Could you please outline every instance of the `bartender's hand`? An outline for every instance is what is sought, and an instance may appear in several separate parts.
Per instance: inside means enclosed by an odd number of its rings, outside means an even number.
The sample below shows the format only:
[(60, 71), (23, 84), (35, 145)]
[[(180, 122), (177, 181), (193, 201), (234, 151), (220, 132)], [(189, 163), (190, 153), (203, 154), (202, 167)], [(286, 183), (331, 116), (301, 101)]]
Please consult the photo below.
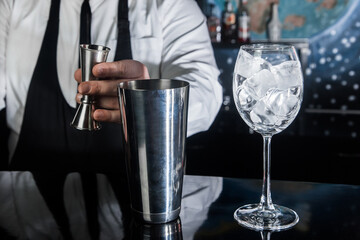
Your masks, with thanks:
[(76, 100), (79, 104), (82, 96), (86, 94), (95, 96), (96, 102), (96, 109), (93, 114), (93, 118), (98, 121), (107, 122), (120, 122), (120, 116), (117, 89), (117, 84), (123, 81), (138, 79), (149, 79), (149, 74), (145, 65), (137, 61), (131, 60), (122, 60), (122, 61), (99, 63), (93, 67), (93, 75), (101, 80), (95, 81), (81, 82), (81, 69), (78, 69), (75, 73), (75, 79), (79, 84), (78, 89), (78, 93), (76, 96)]

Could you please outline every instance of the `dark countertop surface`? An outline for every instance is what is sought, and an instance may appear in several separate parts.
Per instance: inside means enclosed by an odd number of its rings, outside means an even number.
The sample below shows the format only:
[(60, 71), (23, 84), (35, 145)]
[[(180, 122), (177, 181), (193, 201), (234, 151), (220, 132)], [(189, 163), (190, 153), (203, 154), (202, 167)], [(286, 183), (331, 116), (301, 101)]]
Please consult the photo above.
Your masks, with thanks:
[(112, 178), (102, 174), (85, 174), (73, 173), (62, 175), (48, 173), (41, 177), (33, 173), (27, 172), (0, 172), (0, 239), (183, 239), (271, 239), (360, 239), (360, 186), (335, 184), (283, 181), (272, 181), (272, 192), (273, 202), (293, 209), (299, 214), (300, 221), (294, 228), (280, 232), (262, 233), (250, 230), (240, 226), (233, 218), (233, 212), (240, 206), (250, 203), (255, 203), (259, 201), (261, 190), (261, 181), (253, 179), (243, 179), (195, 176), (189, 175), (185, 176), (181, 216), (178, 220), (167, 224), (150, 225), (139, 222), (133, 219), (127, 203), (121, 196), (127, 195), (124, 191), (118, 191), (118, 184), (112, 184)]

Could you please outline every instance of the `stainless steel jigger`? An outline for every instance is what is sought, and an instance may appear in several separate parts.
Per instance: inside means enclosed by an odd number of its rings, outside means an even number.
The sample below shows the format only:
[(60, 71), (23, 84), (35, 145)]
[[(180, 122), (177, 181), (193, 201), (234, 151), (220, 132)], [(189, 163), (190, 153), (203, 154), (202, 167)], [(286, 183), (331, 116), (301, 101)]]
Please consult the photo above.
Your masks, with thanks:
[[(82, 82), (97, 80), (94, 76), (92, 72), (93, 67), (97, 64), (106, 61), (110, 48), (104, 46), (87, 44), (80, 44), (80, 63), (82, 74)], [(89, 95), (84, 95), (81, 100), (81, 102), (73, 119), (70, 125), (79, 130), (89, 130), (87, 131), (99, 130), (101, 127), (99, 123), (92, 118), (92, 114), (94, 109), (94, 97)]]

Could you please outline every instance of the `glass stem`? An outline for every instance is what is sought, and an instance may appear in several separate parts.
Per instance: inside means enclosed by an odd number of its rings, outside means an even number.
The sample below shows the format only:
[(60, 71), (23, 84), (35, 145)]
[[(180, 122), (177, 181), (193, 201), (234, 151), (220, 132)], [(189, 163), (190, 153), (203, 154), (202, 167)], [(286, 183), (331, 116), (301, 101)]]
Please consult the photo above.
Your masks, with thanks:
[(260, 207), (264, 210), (274, 210), (274, 206), (272, 202), (271, 194), (270, 181), (270, 175), (271, 155), (271, 140), (272, 136), (265, 135), (264, 137), (263, 135), (263, 183), (261, 199), (260, 203)]

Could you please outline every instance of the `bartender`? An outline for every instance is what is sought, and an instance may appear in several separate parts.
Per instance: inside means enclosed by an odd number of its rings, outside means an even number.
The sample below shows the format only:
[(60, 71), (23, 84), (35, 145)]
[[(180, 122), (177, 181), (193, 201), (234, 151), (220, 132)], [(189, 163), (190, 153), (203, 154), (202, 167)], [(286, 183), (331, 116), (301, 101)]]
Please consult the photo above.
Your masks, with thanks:
[[(6, 122), (10, 131), (9, 142), (10, 164), (14, 169), (27, 170), (38, 168), (73, 170), (85, 168), (98, 170), (112, 168), (113, 158), (117, 159), (121, 156), (119, 124), (103, 124), (103, 128), (95, 133), (80, 132), (68, 126), (76, 111), (76, 100), (83, 94), (93, 94), (98, 96), (99, 109), (93, 113), (96, 120), (108, 122), (119, 122), (119, 115), (116, 92), (116, 84), (124, 79), (169, 78), (185, 80), (190, 82), (190, 97), (188, 127), (188, 136), (207, 129), (211, 124), (221, 106), (222, 94), (218, 79), (219, 72), (216, 66), (206, 26), (206, 20), (194, 0), (179, 1), (174, 0), (154, 1), (129, 1), (127, 6), (126, 1), (108, 0), (90, 0), (89, 2), (81, 0), (23, 1), (3, 0), (0, 4), (0, 111), (6, 111)], [(111, 50), (108, 59), (108, 63), (100, 64), (94, 68), (94, 74), (106, 81), (97, 81), (78, 85), (74, 78), (80, 83), (80, 71), (75, 72), (79, 66), (79, 43), (88, 37), (80, 35), (80, 29), (86, 29), (87, 25), (91, 43), (108, 46)]]
[[(218, 81), (219, 72), (216, 65), (206, 25), (206, 20), (194, 0), (146, 0), (142, 1), (108, 0), (49, 0), (45, 1), (31, 0), (23, 1), (1, 0), (0, 7), (0, 116), (7, 117), (0, 124), (9, 128), (7, 141), (9, 156), (4, 156), (4, 151), (0, 151), (1, 161), (8, 160), (10, 170), (30, 170), (39, 190), (59, 225), (64, 229), (64, 237), (69, 235), (69, 228), (64, 205), (61, 201), (63, 188), (69, 172), (80, 172), (85, 195), (96, 194), (96, 180), (92, 173), (106, 173), (111, 182), (126, 186), (123, 180), (125, 175), (118, 110), (116, 88), (118, 82), (130, 79), (159, 78), (179, 79), (190, 82), (190, 92), (188, 122), (188, 136), (208, 129), (218, 112), (222, 99), (222, 91)], [(101, 80), (80, 84), (79, 57), (79, 43), (90, 43), (107, 46), (111, 49), (107, 62), (94, 67), (93, 72)], [(103, 122), (101, 131), (85, 132), (74, 129), (69, 125), (76, 111), (76, 101), (84, 94), (96, 95), (98, 106), (93, 115), (94, 119)], [(93, 212), (95, 202), (86, 202), (87, 216), (97, 215)], [(90, 222), (88, 227), (96, 233), (98, 230), (96, 222)], [(16, 189), (26, 189), (26, 182), (20, 181), (23, 186), (18, 186), (19, 182), (10, 180), (17, 185)], [(114, 188), (119, 199), (121, 188)], [(4, 134), (0, 132), (0, 136), (4, 141)], [(18, 193), (13, 190), (14, 199)]]

